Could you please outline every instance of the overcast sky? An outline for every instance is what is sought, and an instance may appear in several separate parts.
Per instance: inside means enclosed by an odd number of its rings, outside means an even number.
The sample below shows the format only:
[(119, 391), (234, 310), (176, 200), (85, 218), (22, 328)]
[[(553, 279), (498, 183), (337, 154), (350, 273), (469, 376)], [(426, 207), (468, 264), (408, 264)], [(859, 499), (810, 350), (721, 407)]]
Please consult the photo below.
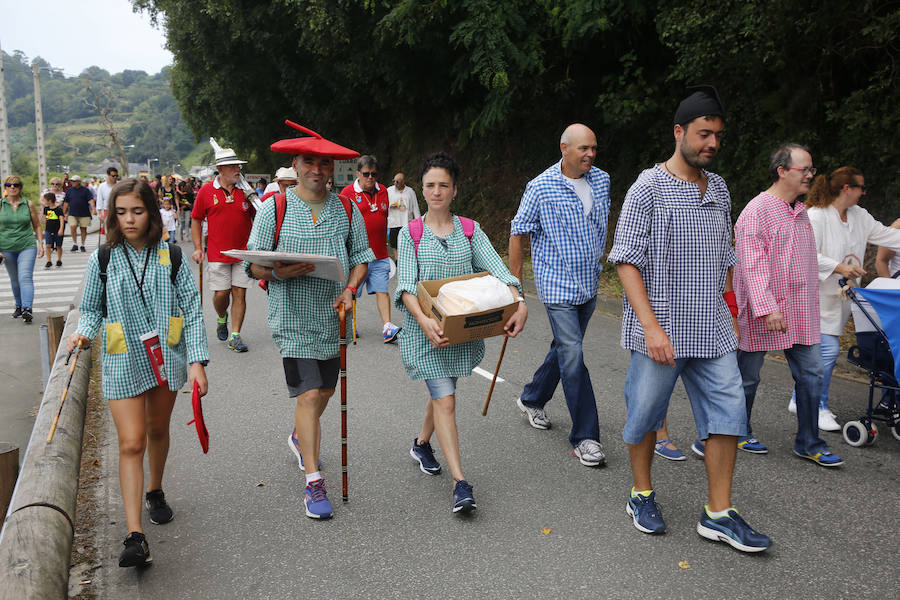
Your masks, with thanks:
[(134, 13), (129, 0), (0, 0), (0, 17), (4, 26), (0, 30), (0, 46), (8, 55), (20, 49), (30, 60), (39, 55), (55, 67), (60, 67), (67, 76), (77, 75), (90, 66), (98, 66), (114, 74), (127, 69), (142, 70), (154, 75), (173, 61), (171, 53), (164, 48), (165, 40), (163, 31), (154, 27), (146, 13)]

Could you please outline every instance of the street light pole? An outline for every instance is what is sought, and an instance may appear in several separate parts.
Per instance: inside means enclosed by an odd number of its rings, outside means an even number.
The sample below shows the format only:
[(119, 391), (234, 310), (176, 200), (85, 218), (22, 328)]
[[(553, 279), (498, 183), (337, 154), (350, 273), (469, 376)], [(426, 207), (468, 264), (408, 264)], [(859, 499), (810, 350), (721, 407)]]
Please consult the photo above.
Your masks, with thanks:
[(7, 112), (6, 103), (5, 88), (2, 61), (2, 51), (0, 51), (0, 179), (5, 180), (11, 173), (11, 167), (9, 150)]

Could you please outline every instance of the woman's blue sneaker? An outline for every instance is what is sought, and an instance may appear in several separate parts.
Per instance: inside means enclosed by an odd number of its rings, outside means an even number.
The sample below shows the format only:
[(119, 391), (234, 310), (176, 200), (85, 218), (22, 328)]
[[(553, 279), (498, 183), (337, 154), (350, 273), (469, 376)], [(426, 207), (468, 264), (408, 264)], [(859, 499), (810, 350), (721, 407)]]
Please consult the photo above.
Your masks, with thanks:
[(697, 439), (691, 446), (691, 450), (697, 455), (702, 458), (706, 457), (705, 456), (705, 443), (701, 440)]
[[(666, 439), (657, 441), (655, 447), (655, 453), (663, 458), (674, 461), (683, 461), (687, 458), (682, 451), (675, 447), (671, 440)], [(673, 449), (667, 446), (673, 444)]]
[(305, 501), (306, 516), (316, 519), (326, 519), (333, 517), (333, 509), (331, 504), (327, 497), (324, 480), (320, 478), (307, 484), (305, 492)]
[(746, 452), (757, 454), (765, 454), (769, 452), (766, 446), (765, 446), (755, 438), (749, 438), (749, 439), (738, 442), (737, 447)]
[[(302, 454), (300, 450), (299, 442), (296, 436), (296, 430), (295, 428), (289, 438), (289, 445), (292, 451), (297, 458), (300, 470), (305, 472), (305, 466), (303, 462)], [(321, 471), (322, 467), (322, 462), (320, 458), (318, 461), (318, 467)]]
[(460, 512), (465, 513), (471, 512), (477, 508), (473, 495), (473, 488), (466, 480), (461, 480), (456, 483), (453, 494), (453, 505), (452, 512), (456, 513)]
[(724, 542), (739, 550), (746, 552), (760, 552), (766, 550), (772, 543), (769, 537), (756, 531), (745, 522), (736, 509), (730, 508), (726, 516), (714, 519), (710, 517), (706, 508), (697, 526), (697, 533), (707, 539)]
[(438, 475), (441, 471), (441, 466), (434, 456), (431, 444), (428, 441), (418, 445), (418, 437), (414, 438), (412, 447), (409, 452), (410, 456), (417, 461), (422, 472), (429, 475)]
[(661, 514), (659, 506), (655, 501), (655, 491), (651, 491), (649, 495), (636, 494), (632, 495), (630, 489), (627, 493), (628, 497), (626, 508), (626, 512), (632, 517), (635, 528), (642, 532), (650, 534), (661, 534), (666, 532), (666, 526)]

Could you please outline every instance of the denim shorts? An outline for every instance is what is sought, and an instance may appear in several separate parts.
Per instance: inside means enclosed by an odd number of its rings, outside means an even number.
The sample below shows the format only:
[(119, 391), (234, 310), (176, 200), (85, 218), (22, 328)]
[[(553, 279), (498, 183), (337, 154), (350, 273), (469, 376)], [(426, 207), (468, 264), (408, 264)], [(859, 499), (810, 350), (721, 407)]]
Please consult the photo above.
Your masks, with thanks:
[(63, 240), (62, 236), (58, 232), (54, 232), (44, 231), (44, 239), (45, 243), (48, 248), (57, 248), (62, 246)]
[(425, 381), (432, 399), (438, 399), (455, 394), (457, 378), (455, 377), (442, 377), (444, 378), (427, 379)]
[(390, 270), (390, 258), (377, 259), (368, 263), (368, 268), (367, 277), (361, 285), (358, 291), (361, 295), (364, 286), (367, 290), (368, 294), (381, 293), (388, 293), (388, 285)]
[(740, 436), (748, 434), (746, 404), (735, 351), (716, 358), (676, 358), (674, 367), (659, 364), (640, 352), (632, 351), (632, 356), (625, 383), (625, 394), (627, 418), (623, 434), (624, 441), (629, 444), (639, 444), (649, 432), (661, 429), (666, 416), (669, 402), (677, 377), (681, 377), (691, 404), (699, 439), (707, 439), (710, 434), (719, 434)]

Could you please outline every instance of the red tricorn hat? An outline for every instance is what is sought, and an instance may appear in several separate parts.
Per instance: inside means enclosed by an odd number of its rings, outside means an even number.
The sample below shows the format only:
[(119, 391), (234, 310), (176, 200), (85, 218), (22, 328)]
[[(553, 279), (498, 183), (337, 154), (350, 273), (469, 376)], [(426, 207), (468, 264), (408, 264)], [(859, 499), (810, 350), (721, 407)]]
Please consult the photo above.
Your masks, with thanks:
[(355, 151), (339, 145), (323, 138), (323, 136), (287, 119), (284, 123), (293, 128), (304, 132), (313, 137), (294, 138), (277, 141), (270, 146), (272, 151), (294, 155), (319, 156), (331, 157), (341, 160), (358, 158), (360, 154)]

